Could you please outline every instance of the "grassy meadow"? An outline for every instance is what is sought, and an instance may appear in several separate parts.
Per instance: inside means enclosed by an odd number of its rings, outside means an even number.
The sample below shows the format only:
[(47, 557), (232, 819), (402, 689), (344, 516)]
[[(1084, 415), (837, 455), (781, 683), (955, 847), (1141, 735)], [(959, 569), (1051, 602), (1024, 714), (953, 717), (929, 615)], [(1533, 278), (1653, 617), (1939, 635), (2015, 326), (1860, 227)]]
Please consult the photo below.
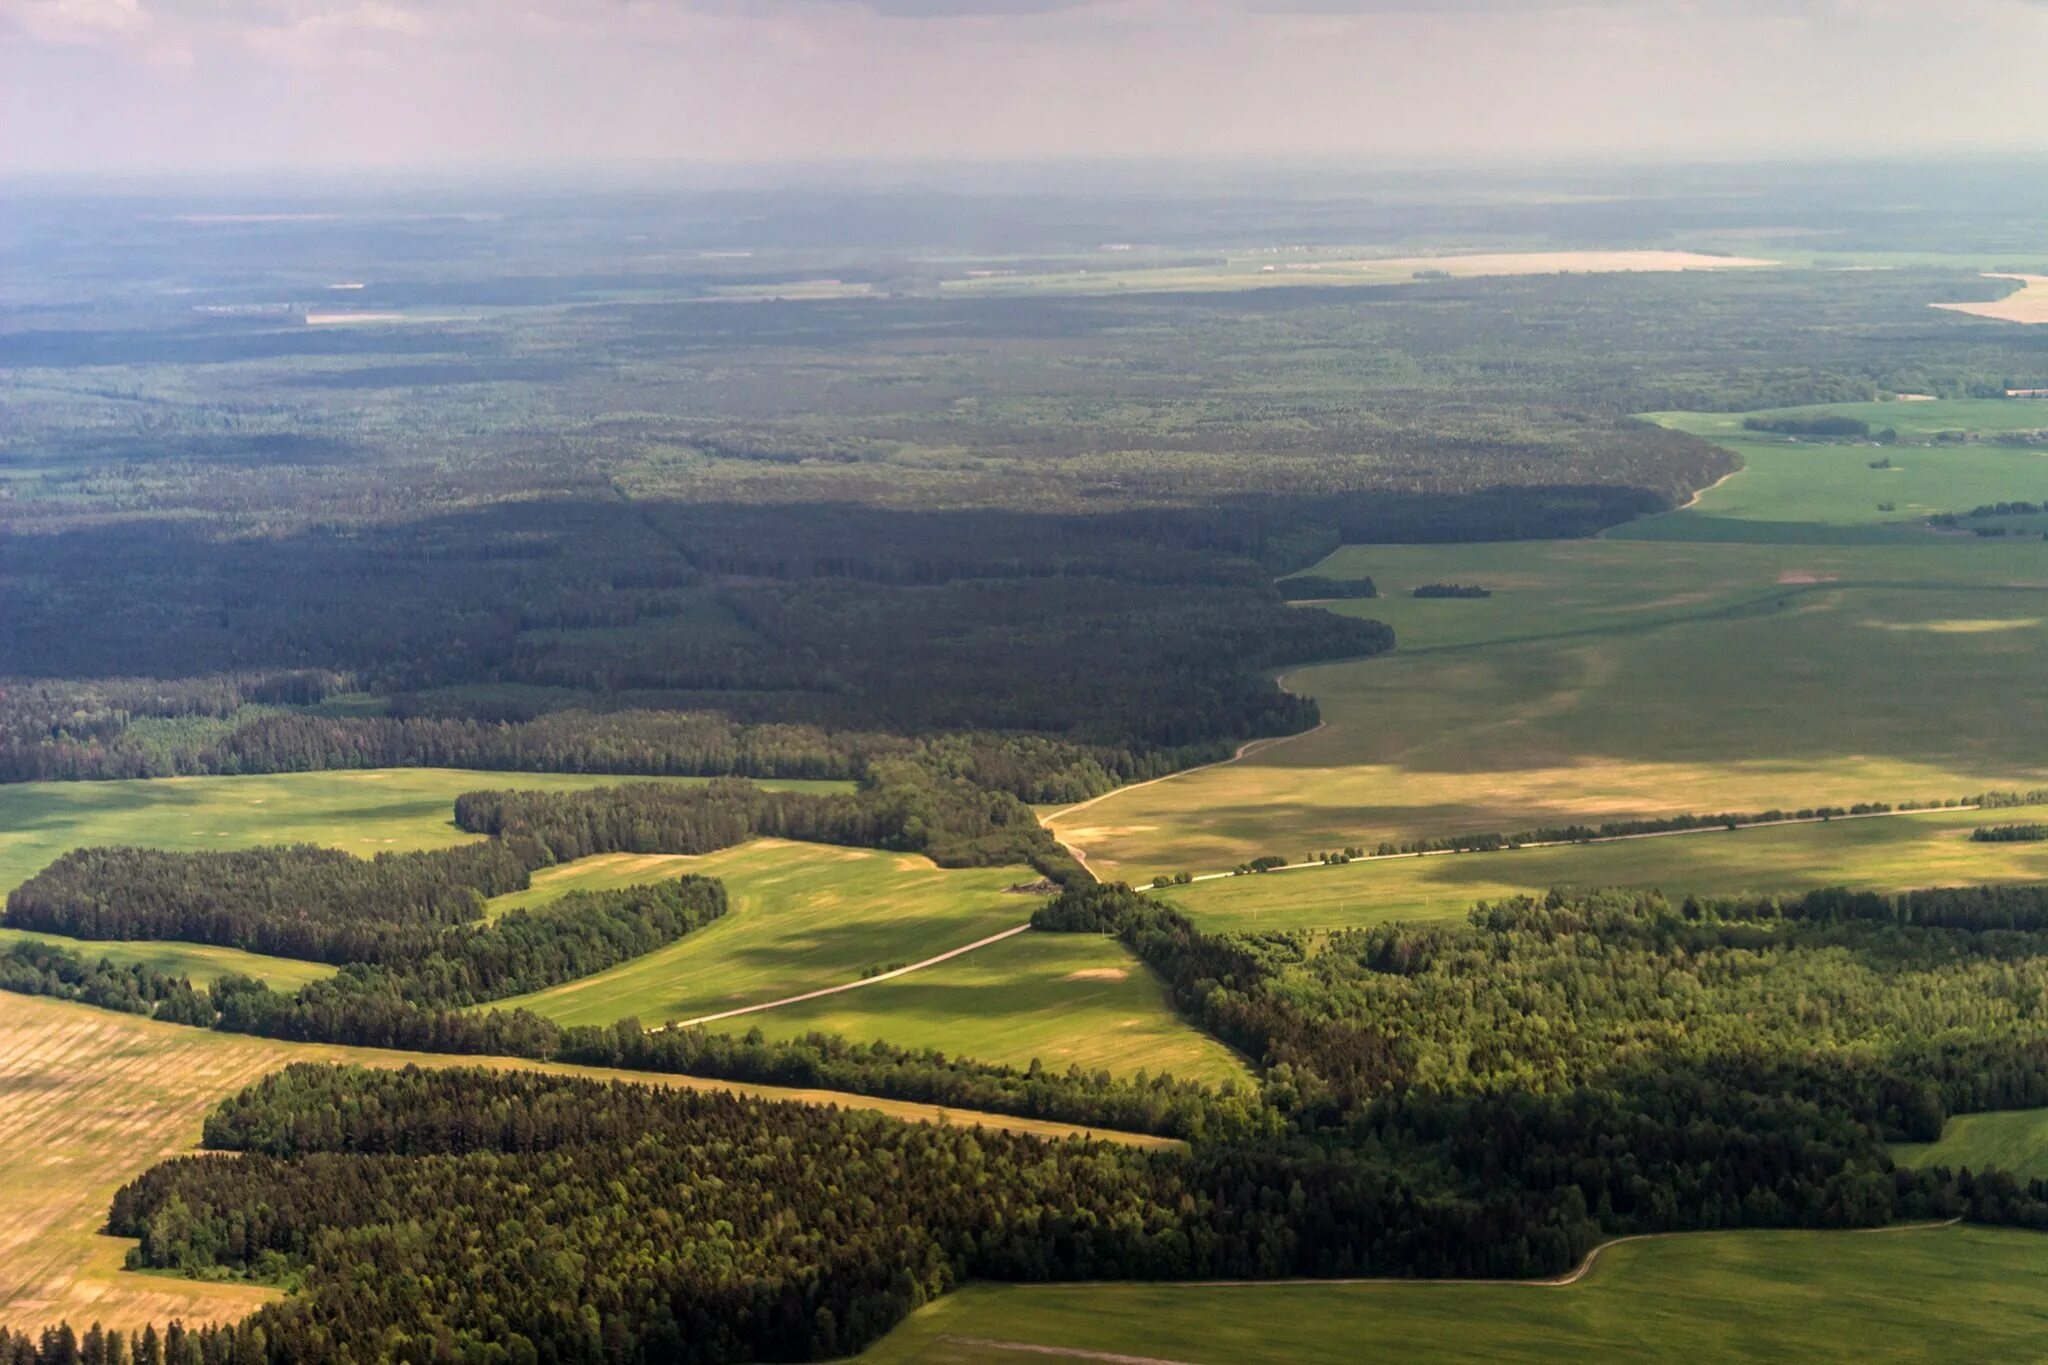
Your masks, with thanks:
[(1664, 890), (1672, 896), (1794, 893), (1832, 884), (1884, 891), (1939, 885), (2048, 881), (2048, 843), (1975, 843), (1968, 836), (1978, 826), (2013, 819), (2014, 812), (1943, 811), (1809, 824), (1747, 828), (1585, 845), (1365, 861), (1203, 881), (1162, 892), (1205, 929), (1331, 929), (1403, 920), (1462, 918), (1473, 903), (1562, 887), (1627, 887)]
[(502, 1008), (524, 1007), (566, 1024), (605, 1024), (630, 1016), (650, 1025), (793, 996), (936, 955), (1026, 921), (1039, 898), (1006, 892), (1008, 886), (1037, 879), (1029, 868), (942, 869), (920, 855), (758, 839), (742, 846), (702, 856), (647, 857), (622, 855), (581, 860), (538, 876), (535, 889), (504, 900), (529, 903), (588, 884), (604, 886), (693, 872), (722, 879), (730, 898), (729, 914), (677, 943), (603, 973), (498, 1004)]
[(1966, 1167), (1976, 1172), (1995, 1167), (2024, 1179), (2048, 1179), (2048, 1110), (2034, 1109), (1960, 1115), (1949, 1118), (1937, 1143), (1894, 1144), (1893, 1156), (1900, 1164), (1912, 1167), (1944, 1166), (1959, 1170)]
[(1364, 1360), (1565, 1362), (1597, 1358), (1683, 1362), (1798, 1360), (1904, 1361), (2037, 1358), (2047, 1317), (2037, 1287), (2048, 1270), (2048, 1236), (2019, 1230), (1953, 1226), (1858, 1232), (1763, 1231), (1690, 1234), (1610, 1245), (1582, 1281), (1566, 1286), (1402, 1282), (1258, 1285), (973, 1285), (928, 1305), (859, 1359), (878, 1365), (1016, 1365), (1052, 1355), (1187, 1365), (1217, 1365), (1259, 1359), (1337, 1365)]
[[(461, 792), (483, 788), (538, 790), (584, 789), (637, 780), (694, 782), (702, 779), (637, 779), (606, 775), (520, 773), (418, 768), (397, 768), (228, 777), (198, 777), (98, 782), (42, 782), (0, 786), (0, 893), (14, 887), (71, 848), (100, 845), (137, 845), (185, 852), (303, 842), (332, 846), (367, 857), (379, 852), (445, 847), (473, 839), (453, 824), (453, 802)], [(773, 782), (765, 786), (844, 791), (848, 783)]]
[[(1871, 404), (1907, 438), (1894, 447), (1746, 439), (1738, 415), (1682, 415), (1687, 428), (1737, 447), (1747, 464), (1683, 511), (1652, 517), (1593, 540), (1342, 547), (1312, 571), (1329, 577), (1373, 576), (1383, 595), (1333, 605), (1393, 625), (1400, 647), (1387, 657), (1301, 668), (1284, 681), (1321, 704), (1323, 729), (1260, 747), (1243, 759), (1126, 790), (1049, 818), (1101, 875), (1147, 881), (1157, 873), (1219, 871), (1255, 856), (1411, 837), (1651, 815), (1954, 797), (2048, 784), (2048, 687), (2037, 664), (2048, 647), (2048, 543), (1945, 534), (1888, 524), (1907, 512), (1879, 513), (1866, 482), (1885, 477), (1950, 511), (1988, 501), (2048, 497), (2048, 457), (2036, 448), (1914, 444), (1931, 431), (2032, 429), (2048, 410), (2027, 402), (1942, 402)], [(1443, 581), (1490, 588), (1488, 599), (1414, 599), (1414, 587)], [(1880, 455), (1900, 468), (1870, 470)]]
[(1063, 1072), (1071, 1066), (1128, 1077), (1140, 1071), (1208, 1082), (1249, 1081), (1248, 1069), (1226, 1046), (1184, 1022), (1173, 1012), (1160, 980), (1116, 940), (1096, 935), (1028, 932), (912, 974), (844, 993), (736, 1019), (715, 1027), (760, 1028), (769, 1038), (788, 1038), (819, 1030), (859, 1040), (875, 1039), (1022, 1067), (1036, 1059), (1050, 1071)]

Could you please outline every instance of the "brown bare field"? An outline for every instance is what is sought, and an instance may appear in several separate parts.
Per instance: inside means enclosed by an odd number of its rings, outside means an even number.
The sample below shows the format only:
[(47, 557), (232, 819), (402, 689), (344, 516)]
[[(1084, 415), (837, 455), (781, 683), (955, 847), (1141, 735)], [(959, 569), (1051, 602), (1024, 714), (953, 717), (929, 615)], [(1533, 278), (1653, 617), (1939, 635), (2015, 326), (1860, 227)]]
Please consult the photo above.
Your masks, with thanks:
[(1986, 302), (1934, 303), (1932, 307), (1990, 319), (2026, 324), (2048, 324), (2048, 276), (2035, 275), (1987, 273), (1986, 278), (2021, 281), (2022, 288), (1998, 300)]
[[(35, 997), (0, 995), (0, 1246), (0, 1324), (34, 1329), (64, 1318), (81, 1328), (93, 1321), (128, 1330), (177, 1318), (193, 1323), (241, 1318), (272, 1297), (271, 1291), (252, 1285), (198, 1282), (122, 1269), (130, 1242), (99, 1234), (114, 1191), (161, 1159), (191, 1151), (199, 1141), (205, 1115), (216, 1102), (266, 1073), (296, 1061), (329, 1061), (381, 1066), (509, 1066), (874, 1110), (907, 1120), (968, 1122), (1051, 1137), (1090, 1129), (828, 1092), (523, 1062), (288, 1043), (216, 1033)], [(1100, 1133), (1143, 1146), (1173, 1146), (1168, 1140)]]

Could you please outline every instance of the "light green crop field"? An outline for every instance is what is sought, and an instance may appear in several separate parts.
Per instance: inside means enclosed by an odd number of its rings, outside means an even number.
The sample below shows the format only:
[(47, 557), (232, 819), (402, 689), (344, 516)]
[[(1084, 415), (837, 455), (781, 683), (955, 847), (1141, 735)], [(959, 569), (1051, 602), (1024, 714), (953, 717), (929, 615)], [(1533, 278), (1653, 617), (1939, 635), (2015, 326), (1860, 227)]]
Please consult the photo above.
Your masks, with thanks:
[(1037, 1059), (1050, 1071), (1063, 1072), (1073, 1065), (1126, 1077), (1140, 1071), (1214, 1083), (1250, 1080), (1243, 1063), (1220, 1043), (1177, 1018), (1158, 979), (1116, 940), (1092, 934), (1024, 933), (931, 968), (848, 992), (746, 1016), (715, 1026), (739, 1031), (758, 1026), (769, 1038), (790, 1038), (816, 1030), (1022, 1067)]
[(1325, 929), (1407, 920), (1460, 918), (1477, 901), (1544, 892), (1553, 887), (1629, 887), (1718, 896), (1793, 893), (1833, 884), (1887, 892), (1928, 886), (2048, 881), (2048, 843), (1974, 843), (1969, 833), (1981, 825), (2015, 819), (2015, 811), (1947, 811), (1667, 836), (1587, 845), (1363, 861), (1217, 879), (1160, 891), (1204, 928)]
[[(46, 782), (0, 786), (0, 892), (14, 887), (71, 848), (99, 845), (137, 845), (183, 851), (237, 848), (303, 842), (332, 846), (365, 856), (382, 851), (445, 847), (473, 839), (453, 825), (453, 802), (461, 792), (485, 788), (538, 790), (584, 789), (638, 780), (693, 782), (702, 779), (637, 779), (603, 775), (519, 773), (417, 768), (399, 768), (231, 777), (203, 777), (104, 782)], [(817, 790), (848, 790), (849, 783), (777, 782), (762, 785)]]
[(927, 1306), (859, 1358), (875, 1365), (1019, 1365), (1052, 1355), (1208, 1365), (1257, 1360), (1343, 1365), (1362, 1360), (1528, 1362), (1598, 1359), (1687, 1362), (1779, 1360), (1929, 1361), (2037, 1359), (2048, 1323), (2039, 1287), (2048, 1270), (2048, 1236), (2019, 1230), (1952, 1226), (1861, 1232), (1757, 1232), (1689, 1234), (1610, 1245), (1583, 1279), (1568, 1286), (1435, 1283), (1216, 1286), (1127, 1284), (1056, 1286), (972, 1285)]
[[(1744, 430), (1744, 414), (1658, 413), (1650, 419), (1721, 443), (1743, 457), (1742, 473), (1703, 493), (1693, 507), (1612, 530), (1610, 538), (1783, 542), (1917, 540), (1936, 535), (1919, 523), (1938, 512), (1966, 512), (1980, 503), (2048, 500), (2048, 446), (2007, 446), (1988, 439), (2003, 433), (2048, 429), (2048, 405), (2005, 400), (1941, 400), (1937, 401), (1826, 405), (1784, 410), (1779, 416), (1843, 415), (1897, 430), (1900, 443), (1882, 446), (1862, 441), (1799, 438)], [(1962, 444), (1936, 442), (1938, 432), (1972, 432), (1978, 439)]]
[(338, 969), (329, 965), (246, 952), (231, 948), (163, 941), (118, 941), (88, 940), (18, 929), (0, 928), (0, 951), (14, 943), (28, 941), (49, 944), (76, 953), (90, 961), (109, 960), (122, 967), (140, 963), (172, 976), (185, 976), (202, 989), (223, 974), (234, 973), (253, 977), (280, 991), (292, 992), (311, 982), (334, 975)]
[(1991, 790), (2048, 786), (2048, 599), (2042, 590), (1835, 588), (1791, 593), (1752, 610), (1639, 630), (1377, 658), (1299, 670), (1287, 684), (1319, 700), (1326, 726), (1227, 763), (1132, 787), (1051, 818), (1052, 828), (1085, 852), (1100, 875), (1147, 880), (1157, 873), (1221, 871), (1254, 856), (1437, 835), (1688, 812), (1735, 812), (1863, 801), (1941, 800)]
[[(1836, 446), (1772, 444), (1688, 510), (1651, 518), (1597, 540), (1341, 548), (1311, 572), (1333, 577), (1373, 576), (1383, 595), (1334, 607), (1392, 624), (1400, 646), (1392, 655), (1300, 669), (1285, 684), (1319, 701), (1324, 728), (1257, 748), (1243, 759), (1126, 789), (1053, 815), (1047, 822), (1102, 875), (1144, 881), (1158, 873), (1219, 871), (1256, 856), (1422, 836), (1667, 814), (1947, 798), (2048, 784), (2048, 542), (1983, 539), (1888, 527), (1860, 489), (1872, 458), (1934, 462), (1925, 482), (1965, 510), (1981, 500), (2048, 497), (2048, 457), (2036, 450), (1986, 446)], [(2014, 428), (2041, 419), (2039, 404), (1995, 402), (1879, 404), (1886, 415), (1911, 409), (1919, 430)], [(1414, 599), (1412, 588), (1435, 581), (1477, 584), (1493, 591), (1489, 599)], [(1707, 436), (1728, 440), (1740, 417), (1689, 417)]]
[(1893, 1158), (1902, 1165), (1918, 1168), (1934, 1166), (1981, 1171), (1995, 1168), (2025, 1179), (2048, 1179), (2048, 1108), (1960, 1115), (1948, 1119), (1938, 1142), (1895, 1144), (1892, 1149)]
[(918, 855), (759, 839), (742, 846), (698, 857), (610, 856), (579, 861), (536, 878), (536, 890), (518, 894), (523, 904), (585, 886), (615, 885), (693, 872), (722, 879), (731, 900), (728, 915), (672, 945), (600, 974), (498, 1004), (502, 1008), (528, 1008), (565, 1024), (605, 1024), (630, 1016), (650, 1025), (779, 999), (861, 978), (863, 971), (905, 966), (1027, 921), (1039, 898), (1006, 892), (1006, 887), (1038, 878), (1030, 868), (942, 869)]

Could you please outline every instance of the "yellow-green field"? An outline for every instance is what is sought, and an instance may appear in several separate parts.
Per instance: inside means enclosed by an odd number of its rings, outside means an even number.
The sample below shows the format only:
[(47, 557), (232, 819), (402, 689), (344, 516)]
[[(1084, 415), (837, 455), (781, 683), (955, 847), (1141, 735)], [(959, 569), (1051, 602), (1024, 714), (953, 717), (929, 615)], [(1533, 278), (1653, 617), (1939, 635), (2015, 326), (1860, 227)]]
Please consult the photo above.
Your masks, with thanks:
[[(210, 1106), (261, 1075), (296, 1061), (333, 1061), (375, 1066), (506, 1066), (867, 1109), (910, 1120), (969, 1123), (1048, 1136), (1091, 1131), (1068, 1125), (846, 1094), (494, 1059), (288, 1043), (221, 1034), (35, 997), (0, 994), (0, 1250), (0, 1325), (35, 1328), (63, 1319), (126, 1328), (177, 1317), (191, 1323), (241, 1317), (271, 1296), (260, 1288), (122, 1271), (127, 1242), (98, 1234), (115, 1189), (162, 1159), (193, 1149)], [(1094, 1133), (1144, 1147), (1173, 1146), (1165, 1140), (1122, 1134)]]
[(1946, 1122), (1940, 1140), (1933, 1143), (1894, 1144), (1893, 1156), (1900, 1164), (1912, 1167), (1945, 1166), (1953, 1170), (1969, 1169), (1978, 1172), (1995, 1168), (2026, 1179), (2048, 1179), (2048, 1108), (1954, 1116)]
[(173, 942), (84, 940), (34, 931), (0, 928), (0, 951), (13, 943), (28, 941), (46, 943), (76, 953), (90, 961), (106, 959), (125, 967), (139, 962), (169, 975), (188, 977), (195, 986), (205, 987), (223, 974), (234, 973), (253, 977), (280, 991), (294, 991), (308, 983), (334, 975), (338, 969), (329, 965), (246, 952), (231, 948)]
[(1179, 1019), (1168, 1004), (1162, 983), (1116, 940), (1094, 935), (1032, 932), (1013, 937), (948, 962), (856, 990), (735, 1019), (714, 1028), (759, 1028), (770, 1038), (797, 1037), (814, 1030), (917, 1047), (1023, 1068), (1036, 1058), (1049, 1070), (1063, 1072), (1070, 1066), (1127, 1077), (1140, 1071), (1208, 1082), (1249, 1081), (1248, 1069), (1225, 1046)]
[(786, 998), (934, 956), (1027, 921), (1039, 898), (1007, 892), (1006, 887), (1038, 878), (1030, 868), (941, 869), (920, 855), (758, 839), (742, 846), (699, 857), (612, 857), (589, 859), (537, 876), (535, 889), (506, 899), (528, 904), (584, 885), (614, 885), (693, 872), (723, 880), (731, 902), (727, 915), (671, 946), (599, 974), (499, 1004), (502, 1008), (525, 1007), (565, 1024), (604, 1024), (630, 1016), (650, 1025)]
[[(417, 768), (400, 768), (234, 777), (203, 777), (104, 782), (47, 782), (0, 786), (0, 892), (11, 889), (68, 850), (85, 846), (126, 844), (189, 851), (304, 842), (332, 846), (365, 856), (382, 851), (444, 847), (473, 839), (453, 825), (453, 802), (461, 792), (484, 788), (535, 790), (581, 789), (644, 780), (602, 775), (517, 773)], [(847, 790), (846, 783), (769, 782), (761, 785), (816, 790)], [(651, 779), (690, 782), (700, 779)]]
[[(2032, 447), (1767, 443), (1738, 437), (1740, 417), (1684, 417), (1687, 426), (1742, 450), (1749, 464), (1683, 511), (1647, 519), (1593, 540), (1341, 548), (1312, 571), (1331, 577), (1373, 576), (1383, 596), (1335, 604), (1333, 609), (1389, 622), (1400, 645), (1391, 656), (1298, 669), (1285, 684), (1319, 701), (1324, 728), (1257, 748), (1241, 760), (1126, 789), (1049, 817), (1049, 824), (1103, 876), (1143, 881), (1159, 873), (1218, 871), (1269, 852), (1292, 858), (1335, 845), (1666, 814), (1946, 798), (2048, 784), (2048, 542), (1951, 536), (1887, 525), (1864, 482), (1887, 477), (1966, 510), (1980, 500), (2048, 497), (2048, 455)], [(1912, 440), (1937, 429), (2004, 430), (2035, 418), (2030, 404), (1933, 402), (1880, 405)], [(1493, 591), (1489, 599), (1414, 599), (1412, 588), (1435, 581), (1477, 584)], [(1879, 455), (1902, 468), (1870, 470)]]
[(2048, 881), (2048, 843), (1973, 843), (1972, 829), (2015, 818), (2014, 812), (1964, 810), (1705, 832), (1586, 845), (1364, 861), (1215, 879), (1156, 893), (1168, 897), (1205, 928), (1340, 928), (1402, 920), (1461, 918), (1475, 902), (1563, 887), (1629, 887), (1718, 896), (1792, 893), (1835, 884), (1886, 892), (1926, 886)]
[(1954, 1226), (1868, 1232), (1782, 1232), (1703, 1233), (1612, 1244), (1583, 1279), (1568, 1286), (1432, 1283), (1187, 1286), (1125, 1284), (1053, 1286), (974, 1285), (930, 1304), (859, 1358), (874, 1365), (1020, 1365), (1054, 1356), (1168, 1365), (1227, 1365), (1256, 1360), (1345, 1365), (1362, 1360), (1567, 1362), (1594, 1359), (1698, 1363), (1771, 1360), (1898, 1361), (2039, 1359), (2048, 1322), (2039, 1287), (2048, 1270), (2048, 1236), (2019, 1230)]

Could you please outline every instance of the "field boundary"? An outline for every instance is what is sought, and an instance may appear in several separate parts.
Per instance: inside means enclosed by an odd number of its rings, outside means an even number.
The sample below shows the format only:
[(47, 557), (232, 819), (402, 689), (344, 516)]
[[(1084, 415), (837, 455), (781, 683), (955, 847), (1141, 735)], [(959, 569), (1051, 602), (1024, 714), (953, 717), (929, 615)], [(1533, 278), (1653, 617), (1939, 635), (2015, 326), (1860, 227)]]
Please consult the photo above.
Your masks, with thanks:
[(788, 997), (667, 1023), (649, 1031), (658, 1032), (688, 1028), (839, 994), (891, 980), (947, 961), (1029, 930), (1032, 926), (1027, 922), (917, 962), (856, 980)]
[(1443, 848), (1381, 854), (1361, 854), (1340, 862), (1293, 862), (1254, 873), (1241, 873), (1235, 870), (1192, 875), (1188, 882), (1159, 887), (1149, 883), (1133, 888), (1140, 891), (1171, 891), (1175, 886), (1242, 876), (1266, 876), (1282, 872), (1345, 867), (1354, 864), (1448, 856), (1509, 854), (1526, 850), (1585, 846), (1651, 839), (1713, 834), (1738, 834), (1746, 830), (1833, 823), (1885, 817), (1923, 816), (1958, 811), (1980, 811), (1985, 808), (1979, 804), (1899, 809), (1745, 822), (1734, 825), (1712, 823), (1676, 829), (1565, 839), (1522, 842), (1495, 848)]
[(1311, 1277), (1145, 1282), (1147, 1281), (1065, 1281), (1055, 1287), (1078, 1290), (1146, 1284), (1170, 1288), (1253, 1288), (1269, 1286), (1298, 1287), (1358, 1285), (1411, 1286), (1517, 1286), (1535, 1289), (1565, 1288), (1581, 1282), (1592, 1269), (1605, 1251), (1627, 1243), (1764, 1231), (1823, 1234), (1875, 1235), (1945, 1229), (1963, 1223), (1961, 1215), (1945, 1219), (1854, 1228), (1734, 1228), (1670, 1231), (1621, 1235), (1596, 1244), (1574, 1268), (1554, 1276), (1535, 1278), (1381, 1276), (1321, 1278)]

